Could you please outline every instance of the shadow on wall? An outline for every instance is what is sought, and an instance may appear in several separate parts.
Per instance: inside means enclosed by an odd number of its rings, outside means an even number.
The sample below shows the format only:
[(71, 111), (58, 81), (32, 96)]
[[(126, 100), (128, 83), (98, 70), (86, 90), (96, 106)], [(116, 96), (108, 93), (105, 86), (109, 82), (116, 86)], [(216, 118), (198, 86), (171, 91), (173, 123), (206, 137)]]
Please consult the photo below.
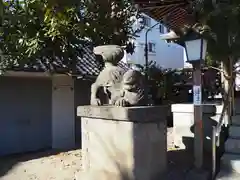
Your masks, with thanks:
[[(182, 136), (182, 143), (184, 144), (185, 148), (184, 150), (169, 151), (168, 153), (168, 157), (170, 162), (169, 166), (174, 168), (175, 167), (187, 167), (186, 171), (192, 167), (194, 166), (194, 137), (190, 137)], [(203, 117), (204, 147), (204, 152), (203, 168), (209, 172), (210, 172), (211, 174), (213, 165), (212, 158), (212, 130), (213, 126), (217, 126), (217, 121), (213, 120), (213, 118), (212, 117), (216, 115), (216, 109), (215, 107), (215, 112), (211, 113), (205, 113), (204, 112)], [(220, 170), (221, 166), (221, 158), (224, 152), (224, 144), (227, 138), (227, 132), (228, 130), (226, 128), (222, 127), (222, 129), (220, 137), (220, 146), (216, 148), (216, 172), (217, 174)], [(228, 168), (224, 167), (225, 173), (222, 177), (227, 177), (231, 172), (231, 167), (230, 162)], [(194, 126), (193, 124), (190, 128), (191, 133), (194, 133), (195, 124)]]
[[(108, 169), (92, 173), (87, 172), (84, 177), (87, 179), (89, 179), (93, 180), (97, 178), (96, 177), (101, 180), (104, 179), (108, 179), (127, 180), (133, 180), (133, 175), (125, 166), (124, 168), (120, 161), (126, 161), (126, 156), (124, 152), (116, 147), (114, 142), (113, 141), (109, 141), (107, 144), (105, 139), (104, 141), (99, 135), (95, 134), (96, 137), (98, 137), (98, 141), (100, 142), (102, 147), (107, 155), (110, 160), (111, 158), (111, 167), (114, 168), (115, 172), (108, 171)], [(116, 178), (116, 170), (118, 173), (118, 178)], [(120, 157), (119, 160), (116, 160), (116, 156)], [(109, 160), (106, 165), (107, 166), (109, 167)]]
[[(193, 167), (194, 157), (194, 138), (193, 136), (195, 125), (190, 123), (180, 123), (186, 118), (190, 119), (190, 116), (181, 115), (180, 121), (176, 121), (175, 130), (174, 130), (176, 137), (179, 137), (179, 139), (185, 147), (185, 149), (178, 150), (173, 148), (168, 150), (169, 165), (170, 173), (172, 169), (179, 169), (174, 167), (184, 168), (185, 165), (186, 171), (192, 167)], [(216, 105), (206, 104), (206, 107), (203, 108), (203, 115), (204, 147), (204, 167), (208, 172), (212, 172), (212, 134), (212, 130), (215, 125), (216, 127), (219, 120), (220, 114), (216, 112)], [(216, 173), (219, 173), (220, 169), (225, 171), (224, 173), (218, 174), (218, 177), (227, 177), (232, 173), (232, 169), (230, 161), (226, 166), (221, 165), (221, 158), (224, 152), (224, 148), (225, 142), (228, 136), (228, 128), (222, 127), (220, 138), (220, 146), (216, 148)], [(180, 172), (177, 173), (172, 170), (176, 174), (180, 177)], [(192, 160), (187, 163), (190, 158)], [(190, 121), (186, 119), (186, 121)], [(180, 118), (176, 119), (177, 120)], [(173, 176), (176, 177), (178, 176)]]
[[(216, 170), (216, 176), (219, 178), (228, 178), (226, 177), (232, 178), (231, 175), (235, 173), (234, 172), (232, 168), (231, 161), (231, 160), (228, 161), (224, 160), (224, 163), (221, 163), (221, 158), (223, 155), (225, 151), (225, 143), (228, 137), (228, 128), (224, 128), (223, 126), (221, 134), (220, 145), (216, 150), (216, 161), (217, 165)], [(239, 160), (240, 162), (240, 159), (231, 159), (234, 160)], [(237, 157), (239, 156), (234, 156)]]
[[(179, 149), (171, 150), (173, 149), (168, 150), (167, 154), (168, 160), (168, 175), (167, 180), (173, 180), (175, 179), (184, 180), (188, 177), (188, 172), (194, 168), (194, 152), (192, 147), (188, 149), (186, 145), (186, 148), (187, 149), (183, 149), (177, 150)], [(209, 180), (211, 179), (212, 165), (212, 155), (209, 151), (204, 151), (203, 164), (203, 169), (210, 173)], [(222, 140), (221, 145), (218, 149), (217, 147), (216, 158), (217, 156), (216, 162), (217, 166), (216, 169), (217, 173), (219, 172), (220, 168), (220, 159), (223, 153), (223, 149), (222, 148), (224, 144), (223, 140)], [(193, 144), (194, 142), (194, 138), (187, 137), (183, 137), (182, 139), (184, 144), (185, 145)], [(224, 173), (224, 176), (220, 176), (223, 177), (227, 177), (227, 176), (231, 171)]]
[(78, 117), (77, 114), (76, 110), (78, 106), (89, 105), (90, 105), (91, 90), (91, 86), (94, 81), (90, 80), (77, 80), (75, 83), (75, 119), (75, 141), (77, 145), (81, 148), (81, 144), (82, 140), (81, 133), (82, 128), (81, 127), (81, 117)]
[[(92, 173), (87, 173), (88, 179), (92, 174), (91, 180), (98, 179), (103, 180), (108, 179), (127, 180), (131, 180), (138, 179), (143, 180), (148, 179), (157, 180), (165, 175), (161, 170), (161, 163), (159, 167), (159, 168), (156, 169), (157, 166), (153, 167), (148, 167), (152, 165), (147, 163), (146, 158), (149, 158), (149, 155), (157, 155), (155, 154), (151, 154), (148, 152), (143, 151), (144, 147), (137, 147), (141, 144), (137, 145), (136, 141), (133, 146), (133, 170), (130, 166), (128, 156), (121, 148), (118, 148), (114, 142), (110, 140), (106, 143), (106, 140), (101, 139), (100, 135), (95, 134), (101, 144), (101, 145), (104, 150), (104, 154), (103, 155), (107, 154), (108, 159), (110, 159), (110, 161), (104, 161), (104, 164), (105, 162), (107, 168), (105, 168), (100, 171), (90, 174)], [(149, 177), (148, 171), (149, 172), (152, 170), (149, 168), (153, 168), (152, 171), (152, 177)], [(159, 159), (159, 157), (155, 156), (155, 159)], [(158, 170), (160, 170), (159, 173), (158, 175)], [(163, 151), (166, 149), (162, 149)], [(145, 161), (145, 163), (142, 162)], [(162, 153), (161, 151), (160, 154)]]
[(41, 158), (48, 157), (55, 155), (60, 155), (58, 154), (64, 153), (70, 151), (79, 149), (79, 147), (76, 147), (76, 148), (61, 150), (43, 150), (35, 152), (30, 152), (26, 153), (16, 154), (0, 157), (0, 179), (7, 174), (16, 166), (20, 163)]
[[(225, 158), (224, 163), (224, 164), (217, 163), (219, 164), (222, 171), (216, 176), (219, 178), (226, 178), (233, 179), (234, 178), (238, 179), (239, 177), (239, 175), (236, 176), (238, 177), (232, 177), (230, 176), (234, 176), (234, 173), (235, 174), (231, 164), (231, 161), (237, 160), (240, 161), (240, 158), (238, 158), (239, 156), (235, 154), (231, 154), (234, 158), (227, 161)], [(222, 137), (220, 142), (220, 146), (221, 147), (217, 148), (217, 154), (218, 152), (220, 156), (221, 155), (224, 153), (224, 143), (225, 141), (228, 137), (228, 128), (223, 128), (221, 137)], [(239, 97), (236, 97), (235, 100), (235, 111), (236, 115), (239, 115), (240, 113), (240, 108), (237, 107), (240, 107), (240, 101)], [(233, 144), (236, 145), (238, 144)]]
[[(100, 119), (92, 117), (90, 118), (83, 118), (84, 123), (82, 127), (86, 130), (84, 133), (89, 133), (85, 135), (86, 139), (83, 139), (83, 149), (88, 148), (85, 162), (82, 167), (86, 169), (86, 176), (90, 175), (91, 180), (97, 179), (102, 180), (108, 179), (125, 180), (132, 180), (136, 179), (141, 180), (145, 180), (149, 179), (153, 180), (166, 179), (164, 178), (167, 166), (166, 131), (166, 114), (164, 120), (158, 122), (147, 122), (152, 119), (145, 117), (148, 113), (140, 108), (137, 112), (133, 110), (133, 114), (129, 109), (128, 114), (128, 120), (135, 120), (141, 118), (142, 122), (131, 122), (124, 120), (113, 120), (113, 118), (104, 119), (104, 117)], [(91, 173), (88, 172), (92, 170), (95, 170)], [(114, 114), (112, 114), (114, 118)]]

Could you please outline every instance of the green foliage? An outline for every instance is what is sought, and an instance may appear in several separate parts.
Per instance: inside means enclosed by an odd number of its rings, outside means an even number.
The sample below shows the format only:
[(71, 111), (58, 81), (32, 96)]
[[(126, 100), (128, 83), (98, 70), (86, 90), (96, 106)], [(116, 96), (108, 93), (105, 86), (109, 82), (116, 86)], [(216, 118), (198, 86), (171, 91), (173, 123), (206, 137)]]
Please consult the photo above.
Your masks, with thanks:
[(146, 74), (146, 71), (148, 71), (148, 82), (150, 93), (153, 99), (154, 100), (160, 98), (163, 100), (166, 99), (170, 99), (170, 98), (172, 95), (172, 88), (174, 83), (176, 83), (175, 72), (175, 70), (168, 69), (164, 69), (156, 64), (156, 62), (152, 61), (150, 61), (148, 65), (148, 70), (145, 69), (147, 69), (145, 65), (144, 66), (142, 65), (137, 64), (136, 66), (138, 67), (143, 74)]
[(208, 50), (209, 56), (216, 61), (224, 61), (228, 60), (228, 57), (231, 56), (235, 59), (240, 57), (239, 47), (240, 49), (240, 1), (238, 0), (225, 1), (221, 1), (214, 5), (211, 0), (203, 0), (201, 1), (195, 1), (198, 3), (194, 3), (192, 7), (193, 12), (196, 16), (198, 22), (193, 26), (186, 25), (183, 29), (178, 32), (180, 36), (184, 36), (188, 32), (192, 30), (204, 36), (208, 39)]
[[(154, 61), (150, 61), (147, 68), (146, 67), (145, 65), (136, 64), (136, 65), (144, 75), (145, 74), (147, 73), (148, 77), (148, 80), (150, 84), (154, 84), (156, 86), (161, 86), (163, 78), (162, 78), (164, 71), (164, 69), (163, 69), (159, 66)], [(148, 67), (148, 71), (147, 69)]]
[(137, 11), (135, 7), (127, 0), (120, 0), (122, 1), (116, 0), (93, 0), (91, 1), (85, 1), (83, 4), (84, 8), (84, 15), (86, 23), (88, 23), (87, 34), (89, 38), (94, 40), (94, 44), (98, 45), (107, 44), (113, 44), (124, 45), (128, 40), (128, 39), (133, 37), (138, 31), (138, 29), (131, 28), (137, 18), (140, 16)]
[[(230, 62), (230, 60), (235, 60), (239, 59), (240, 55), (239, 48), (240, 50), (240, 0), (225, 0), (215, 1), (218, 3), (213, 4), (214, 1), (207, 0), (200, 0), (193, 8), (194, 12), (197, 16), (199, 23), (203, 26), (208, 27), (207, 33), (211, 38), (208, 37), (208, 54), (210, 58), (216, 62), (222, 62), (223, 66), (222, 70), (225, 76), (223, 96), (225, 97), (225, 103), (229, 103), (229, 99), (227, 96), (228, 92), (230, 92), (231, 85), (230, 85), (234, 78), (233, 74), (231, 72), (233, 68), (233, 63)], [(230, 108), (232, 106), (230, 102)]]
[(129, 38), (133, 36), (135, 32), (132, 28), (134, 21), (133, 17), (137, 17), (137, 11), (128, 1), (124, 0), (120, 1), (114, 0), (97, 0), (93, 1), (87, 0), (16, 0), (5, 0), (3, 3), (3, 11), (2, 15), (3, 23), (0, 36), (4, 38), (0, 43), (0, 48), (3, 52), (5, 58), (0, 63), (0, 69), (5, 69), (14, 65), (34, 64), (37, 60), (41, 60), (41, 64), (44, 64), (46, 70), (51, 71), (55, 70), (53, 65), (56, 60), (61, 61), (62, 66), (69, 67), (69, 73), (73, 72), (77, 58), (81, 55), (82, 48), (87, 38), (96, 45), (111, 44), (125, 45)]
[(208, 67), (211, 66), (215, 67), (215, 63), (216, 65), (215, 61), (212, 56), (208, 53), (207, 52), (206, 57), (204, 63), (204, 65)]
[(0, 44), (0, 48), (4, 54), (4, 61), (1, 62), (0, 67), (3, 69), (16, 65), (22, 66), (26, 64), (34, 63), (37, 59), (42, 61), (40, 62), (45, 65), (46, 70), (54, 71), (52, 64), (57, 59), (61, 61), (63, 65), (70, 67), (70, 72), (73, 71), (74, 64), (77, 56), (80, 54), (81, 50), (78, 45), (81, 43), (81, 29), (83, 29), (85, 25), (79, 22), (80, 11), (79, 7), (59, 1), (57, 4), (46, 0), (30, 0), (20, 1), (10, 0), (4, 2), (3, 27), (3, 40)]
[(239, 55), (240, 41), (240, 29), (239, 31), (240, 25), (239, 19), (240, 17), (240, 9), (239, 7), (240, 3), (238, 4), (231, 4), (224, 6), (219, 7), (216, 9), (207, 17), (206, 22), (209, 27), (210, 27), (216, 38), (214, 39), (210, 39), (208, 44), (209, 44), (208, 52), (217, 60), (218, 58), (220, 61), (228, 59), (229, 56), (233, 56), (238, 59)]

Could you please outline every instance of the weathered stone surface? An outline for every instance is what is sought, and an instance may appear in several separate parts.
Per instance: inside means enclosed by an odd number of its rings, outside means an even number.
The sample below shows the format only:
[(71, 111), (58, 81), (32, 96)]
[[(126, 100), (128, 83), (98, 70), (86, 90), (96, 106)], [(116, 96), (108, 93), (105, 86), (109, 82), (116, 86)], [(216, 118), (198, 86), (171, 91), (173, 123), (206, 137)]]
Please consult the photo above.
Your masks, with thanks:
[[(137, 180), (155, 180), (155, 178), (161, 179), (165, 175), (167, 166), (166, 131), (166, 112), (165, 107), (133, 107), (129, 108), (119, 107), (89, 106), (78, 107), (78, 116), (82, 116), (82, 145), (84, 153), (83, 160), (83, 167), (87, 175), (86, 180)], [(133, 119), (138, 121), (133, 123)]]
[(127, 106), (146, 105), (146, 100), (144, 90), (144, 79), (141, 73), (135, 70), (130, 69), (126, 70), (116, 65), (123, 57), (124, 53), (123, 49), (119, 46), (115, 45), (106, 45), (104, 46), (99, 46), (94, 49), (95, 54), (105, 63), (105, 68), (101, 71), (91, 89), (91, 105), (96, 105), (100, 106), (102, 105)]
[(240, 115), (239, 114), (232, 117), (232, 125), (239, 126), (240, 126)]
[(232, 123), (229, 128), (229, 136), (226, 142), (225, 143), (225, 152), (221, 159), (221, 170), (216, 179), (226, 180), (234, 179), (232, 180), (239, 179), (240, 177), (240, 133), (239, 118), (240, 116), (238, 115), (232, 117)]
[[(174, 141), (175, 145), (181, 148), (182, 149), (192, 149), (193, 151), (194, 143), (194, 105), (192, 104), (173, 104), (171, 110), (172, 108), (173, 116), (173, 121)], [(202, 113), (203, 111), (202, 117), (203, 125), (204, 145), (204, 149), (209, 152), (211, 152), (212, 143), (211, 139), (212, 133), (212, 127), (217, 125), (218, 122), (220, 117), (223, 106), (222, 105), (212, 104), (203, 104), (202, 107)]]
[(240, 139), (240, 126), (237, 126), (233, 125), (229, 127), (229, 136), (233, 138), (237, 138)]
[(95, 119), (99, 119), (99, 118), (112, 121), (127, 121), (146, 122), (155, 122), (166, 121), (166, 117), (168, 112), (168, 106), (141, 106), (127, 107), (105, 106), (93, 106), (89, 105), (91, 106), (81, 106), (77, 108), (77, 115), (82, 117), (86, 117)]
[(221, 160), (221, 170), (231, 172), (235, 172), (240, 173), (240, 155), (238, 154), (225, 153), (222, 157)]
[(239, 180), (240, 176), (240, 174), (235, 172), (224, 171), (223, 169), (223, 171), (221, 170), (218, 174), (216, 178), (216, 180)]
[(240, 155), (240, 139), (234, 139), (230, 137), (229, 137), (225, 143), (225, 152), (229, 153), (233, 153), (238, 154)]

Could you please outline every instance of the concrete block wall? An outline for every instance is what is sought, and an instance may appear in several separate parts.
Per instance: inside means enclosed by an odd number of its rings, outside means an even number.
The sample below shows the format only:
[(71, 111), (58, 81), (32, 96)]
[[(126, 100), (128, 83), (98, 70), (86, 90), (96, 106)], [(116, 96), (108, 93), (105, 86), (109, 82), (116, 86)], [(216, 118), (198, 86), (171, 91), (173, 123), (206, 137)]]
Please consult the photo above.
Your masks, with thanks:
[[(171, 110), (172, 108), (173, 118), (174, 142), (176, 146), (178, 146), (183, 149), (187, 149), (191, 150), (193, 149), (194, 137), (194, 121), (193, 112), (194, 108), (193, 104), (173, 104)], [(202, 120), (203, 122), (204, 148), (207, 152), (211, 152), (211, 145), (212, 127), (217, 125), (223, 107), (222, 105), (208, 104), (204, 104), (202, 107), (202, 113), (203, 111)]]
[(88, 176), (86, 179), (111, 180), (109, 179), (121, 180), (125, 179), (140, 180), (153, 180), (160, 177), (160, 179), (165, 175), (167, 166), (166, 127), (166, 113), (167, 111), (160, 107), (134, 107), (130, 108), (114, 107), (105, 107), (83, 106), (78, 108), (78, 115), (82, 117), (82, 146), (84, 154), (83, 164), (84, 170)]

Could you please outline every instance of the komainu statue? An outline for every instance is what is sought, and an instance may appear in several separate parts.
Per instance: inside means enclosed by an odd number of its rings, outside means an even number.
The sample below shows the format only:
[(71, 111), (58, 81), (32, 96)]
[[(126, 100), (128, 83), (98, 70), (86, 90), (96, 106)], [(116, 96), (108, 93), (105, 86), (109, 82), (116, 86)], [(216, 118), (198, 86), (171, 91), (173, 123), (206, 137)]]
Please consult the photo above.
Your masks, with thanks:
[(122, 68), (117, 65), (119, 61), (123, 58), (124, 54), (124, 50), (120, 46), (114, 45), (105, 45), (103, 46), (99, 46), (94, 48), (94, 52), (98, 58), (101, 58), (104, 62), (105, 66), (98, 76), (96, 80), (92, 85), (91, 92), (91, 105), (107, 105), (124, 106), (128, 106), (145, 105), (146, 101), (144, 89), (144, 81), (143, 77), (141, 73), (135, 70), (130, 69), (126, 70)]

